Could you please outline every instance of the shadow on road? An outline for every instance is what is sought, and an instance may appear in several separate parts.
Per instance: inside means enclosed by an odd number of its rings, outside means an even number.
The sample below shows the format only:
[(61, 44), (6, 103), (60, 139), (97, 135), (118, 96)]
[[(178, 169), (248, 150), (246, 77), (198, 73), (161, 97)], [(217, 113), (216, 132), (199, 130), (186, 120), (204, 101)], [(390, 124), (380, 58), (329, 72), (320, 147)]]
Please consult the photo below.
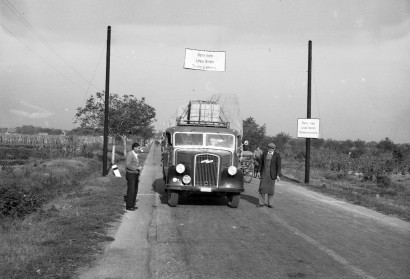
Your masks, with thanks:
[[(226, 206), (228, 202), (227, 198), (224, 196), (220, 196), (213, 194), (203, 195), (205, 194), (192, 194), (188, 196), (180, 195), (178, 203), (180, 205), (194, 205), (198, 206), (217, 205), (221, 205)], [(167, 197), (166, 192), (164, 186), (165, 186), (164, 182), (162, 178), (158, 178), (153, 182), (152, 187), (153, 190), (160, 195), (161, 204), (167, 204)]]
[(241, 199), (248, 201), (250, 203), (255, 204), (253, 205), (258, 205), (259, 203), (259, 199), (256, 197), (248, 195), (242, 193), (241, 195)]
[(162, 178), (157, 178), (159, 179), (154, 180), (152, 187), (152, 188), (155, 192), (159, 194), (161, 203), (163, 204), (167, 203), (167, 199), (165, 190), (164, 186), (165, 186), (164, 182)]
[(223, 206), (227, 206), (228, 201), (226, 197), (224, 196), (220, 196), (208, 194), (191, 194), (193, 195), (186, 196), (180, 195), (179, 201), (178, 204), (185, 205), (205, 206), (214, 205)]

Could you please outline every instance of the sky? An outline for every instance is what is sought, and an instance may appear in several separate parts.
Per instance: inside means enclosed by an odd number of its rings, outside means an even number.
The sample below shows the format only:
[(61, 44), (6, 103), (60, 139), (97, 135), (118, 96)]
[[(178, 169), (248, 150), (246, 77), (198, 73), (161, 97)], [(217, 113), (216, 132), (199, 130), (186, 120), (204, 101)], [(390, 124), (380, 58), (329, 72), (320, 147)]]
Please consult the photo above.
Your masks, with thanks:
[[(109, 93), (145, 97), (146, 103), (155, 108), (157, 114), (155, 126), (158, 130), (165, 129), (178, 108), (192, 100), (205, 100), (215, 94), (229, 94), (237, 99), (242, 119), (252, 117), (258, 125), (266, 125), (266, 134), (272, 136), (282, 132), (297, 138), (297, 118), (307, 118), (308, 66), (308, 41), (312, 41), (311, 117), (320, 120), (320, 139), (379, 141), (387, 137), (396, 143), (410, 143), (410, 1), (406, 0), (304, 0), (231, 0), (209, 1), (183, 0), (90, 0), (0, 0), (0, 127), (16, 127), (27, 125), (70, 130), (80, 125), (74, 123), (77, 107), (83, 107), (89, 97), (105, 90), (107, 27), (111, 26), (110, 84)], [(184, 69), (185, 49), (226, 52), (226, 70), (221, 72)]]

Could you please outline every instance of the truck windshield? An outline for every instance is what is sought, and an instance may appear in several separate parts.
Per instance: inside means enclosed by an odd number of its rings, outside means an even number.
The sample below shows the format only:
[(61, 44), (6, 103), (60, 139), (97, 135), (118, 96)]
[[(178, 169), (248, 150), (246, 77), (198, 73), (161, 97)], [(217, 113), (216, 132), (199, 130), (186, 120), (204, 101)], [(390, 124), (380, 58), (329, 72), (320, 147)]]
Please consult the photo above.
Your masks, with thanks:
[(235, 139), (234, 135), (230, 134), (206, 133), (185, 133), (181, 132), (179, 133), (175, 133), (175, 146), (201, 146), (221, 148), (225, 148), (234, 149), (235, 147)]
[(204, 135), (200, 133), (175, 133), (175, 146), (184, 146), (188, 145), (192, 146), (202, 146), (203, 144), (203, 137)]
[(206, 134), (206, 146), (219, 147), (234, 149), (234, 136), (230, 134)]

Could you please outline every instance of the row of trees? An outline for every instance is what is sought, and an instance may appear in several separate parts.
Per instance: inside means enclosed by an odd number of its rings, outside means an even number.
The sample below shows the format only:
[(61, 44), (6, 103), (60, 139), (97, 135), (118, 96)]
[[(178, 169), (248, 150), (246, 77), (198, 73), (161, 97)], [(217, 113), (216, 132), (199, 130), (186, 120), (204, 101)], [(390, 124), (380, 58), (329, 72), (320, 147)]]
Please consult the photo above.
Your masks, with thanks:
[[(387, 137), (379, 142), (366, 142), (358, 139), (354, 141), (350, 140), (341, 141), (329, 139), (313, 139), (311, 143), (313, 155), (311, 164), (330, 165), (336, 169), (341, 168), (333, 166), (349, 165), (353, 159), (362, 159), (369, 156), (384, 158), (398, 168), (405, 169), (410, 163), (410, 144), (396, 144)], [(110, 94), (109, 103), (110, 107), (108, 129), (109, 135), (113, 140), (113, 156), (115, 152), (116, 143), (122, 141), (125, 155), (127, 140), (135, 134), (144, 142), (154, 136), (155, 130), (153, 125), (156, 115), (155, 109), (146, 103), (144, 98), (139, 99), (131, 95), (120, 96), (116, 94)], [(243, 121), (243, 138), (251, 143), (245, 149), (252, 151), (258, 146), (265, 150), (269, 142), (275, 142), (278, 150), (282, 153), (284, 158), (299, 161), (305, 161), (305, 139), (295, 139), (285, 133), (280, 133), (275, 136), (266, 136), (266, 124), (259, 125), (254, 118), (250, 117)], [(95, 96), (91, 96), (86, 102), (85, 107), (78, 107), (75, 116), (75, 122), (81, 126), (66, 133), (70, 135), (102, 135), (104, 127), (105, 93), (97, 92)], [(15, 128), (15, 132), (22, 134), (33, 134), (46, 133), (52, 135), (61, 135), (64, 131), (57, 129), (52, 129), (29, 126)], [(346, 163), (334, 163), (335, 158)], [(333, 158), (330, 164), (329, 158)], [(371, 163), (370, 167), (375, 164)]]
[[(138, 139), (144, 142), (153, 137), (155, 130), (153, 125), (156, 115), (155, 109), (146, 103), (144, 98), (139, 99), (132, 95), (126, 95), (120, 96), (117, 94), (110, 94), (109, 101), (109, 112), (108, 133), (113, 142), (113, 149), (112, 154), (115, 155), (115, 146), (117, 142), (122, 141), (125, 155), (126, 151), (127, 141), (130, 137), (137, 135)], [(85, 107), (78, 107), (75, 116), (75, 122), (80, 126), (66, 133), (66, 135), (83, 136), (101, 136), (104, 130), (105, 112), (105, 93), (97, 92), (95, 96), (91, 96), (86, 102)], [(13, 133), (33, 135), (37, 135), (43, 133), (50, 135), (61, 135), (65, 133), (61, 130), (29, 126), (21, 126), (13, 129)], [(6, 133), (11, 129), (4, 128), (1, 132)]]
[[(153, 125), (156, 115), (155, 109), (146, 103), (144, 99), (139, 100), (132, 95), (128, 95), (120, 96), (116, 94), (111, 94), (109, 99), (109, 126), (108, 124), (109, 135), (116, 140), (126, 140), (130, 134), (138, 134), (144, 140), (151, 138), (154, 134), (155, 130)], [(93, 136), (101, 136), (103, 132), (104, 126), (105, 94), (97, 92), (95, 97), (91, 96), (86, 102), (85, 107), (78, 107), (74, 123), (78, 123), (80, 126), (69, 131), (63, 131), (62, 129), (46, 128), (29, 125), (24, 125), (20, 127), (12, 128), (0, 128), (0, 133), (12, 133), (28, 135), (37, 135), (41, 134), (56, 135)]]

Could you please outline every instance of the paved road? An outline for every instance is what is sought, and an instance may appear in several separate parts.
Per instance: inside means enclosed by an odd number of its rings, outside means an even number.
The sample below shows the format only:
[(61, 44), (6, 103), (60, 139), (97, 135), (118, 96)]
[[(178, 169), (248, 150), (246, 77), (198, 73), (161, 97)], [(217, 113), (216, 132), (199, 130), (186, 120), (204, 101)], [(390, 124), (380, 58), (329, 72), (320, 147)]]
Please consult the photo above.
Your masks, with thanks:
[(115, 241), (108, 246), (105, 255), (95, 267), (83, 273), (81, 278), (265, 278), (410, 278), (410, 223), (386, 216), (359, 206), (351, 205), (307, 190), (299, 186), (283, 181), (277, 184), (273, 210), (267, 207), (257, 208), (257, 179), (246, 185), (246, 190), (237, 209), (227, 208), (225, 198), (201, 197), (190, 197), (181, 199), (177, 208), (169, 208), (161, 196), (163, 189), (159, 147), (152, 146), (140, 183), (139, 207), (138, 211), (125, 213), (114, 236)]

